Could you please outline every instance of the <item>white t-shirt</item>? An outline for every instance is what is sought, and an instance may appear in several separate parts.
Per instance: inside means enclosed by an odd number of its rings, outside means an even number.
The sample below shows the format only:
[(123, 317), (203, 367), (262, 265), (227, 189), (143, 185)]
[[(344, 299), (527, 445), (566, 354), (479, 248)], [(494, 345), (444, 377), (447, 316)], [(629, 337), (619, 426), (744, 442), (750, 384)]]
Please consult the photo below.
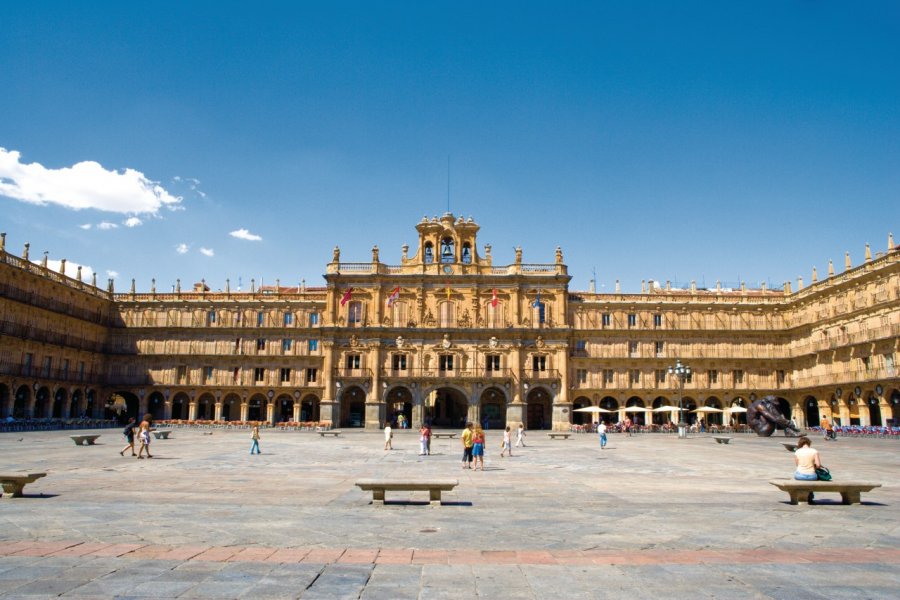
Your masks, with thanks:
[(604, 422), (601, 422), (598, 428), (599, 435), (600, 434), (606, 434), (607, 430), (607, 428)]
[(386, 441), (391, 439), (392, 435), (392, 429), (390, 425), (386, 425), (384, 429), (385, 439)]
[(809, 446), (804, 446), (804, 447), (796, 449), (794, 453), (797, 460), (797, 466), (796, 471), (803, 474), (815, 474), (815, 459), (818, 454), (818, 451)]

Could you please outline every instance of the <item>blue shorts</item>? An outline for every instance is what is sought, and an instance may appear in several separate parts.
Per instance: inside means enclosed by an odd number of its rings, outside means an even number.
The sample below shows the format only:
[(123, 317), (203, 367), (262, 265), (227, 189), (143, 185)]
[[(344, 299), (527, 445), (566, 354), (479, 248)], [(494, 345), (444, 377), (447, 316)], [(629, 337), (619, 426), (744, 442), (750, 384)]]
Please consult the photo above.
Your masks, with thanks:
[(483, 456), (484, 454), (484, 445), (480, 443), (475, 443), (473, 446), (472, 451), (472, 455), (475, 456)]
[(810, 481), (814, 481), (819, 479), (816, 473), (809, 474), (796, 472), (794, 474), (794, 480)]

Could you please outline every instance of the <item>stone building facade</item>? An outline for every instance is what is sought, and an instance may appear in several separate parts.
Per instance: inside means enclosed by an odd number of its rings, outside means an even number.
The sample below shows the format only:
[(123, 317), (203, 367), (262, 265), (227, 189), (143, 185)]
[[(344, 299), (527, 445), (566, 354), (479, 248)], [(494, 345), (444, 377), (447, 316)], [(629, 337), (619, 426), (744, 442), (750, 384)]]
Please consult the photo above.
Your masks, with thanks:
[[(882, 425), (900, 422), (900, 380), (895, 363), (900, 337), (900, 251), (889, 238), (888, 249), (853, 268), (847, 256), (844, 269), (795, 289), (704, 289), (646, 285), (640, 294), (572, 292), (561, 249), (546, 263), (525, 263), (518, 247), (513, 264), (494, 266), (490, 245), (478, 246), (476, 222), (447, 214), (418, 222), (416, 248), (403, 247), (399, 265), (382, 264), (377, 246), (367, 262), (343, 262), (336, 247), (320, 287), (251, 286), (250, 292), (211, 292), (203, 281), (187, 291), (137, 293), (133, 282), (129, 293), (82, 283), (80, 273), (56, 272), (39, 263), (9, 253), (0, 237), (0, 417), (48, 417), (101, 416), (114, 405), (133, 413), (151, 412), (158, 418), (258, 421), (317, 421), (344, 427), (378, 428), (402, 412), (414, 427), (426, 419), (438, 427), (456, 427), (466, 420), (483, 422), (492, 428), (522, 422), (529, 428), (563, 429), (596, 417), (574, 410), (594, 405), (610, 411), (603, 418), (617, 420), (629, 415), (641, 422), (678, 420), (678, 411), (638, 412), (641, 407), (683, 406), (688, 417), (695, 408), (745, 406), (756, 396), (777, 395), (784, 411), (803, 426), (827, 415), (843, 424)], [(691, 376), (682, 381), (667, 371), (678, 360), (692, 368)], [(708, 413), (707, 422), (722, 420), (721, 413)]]

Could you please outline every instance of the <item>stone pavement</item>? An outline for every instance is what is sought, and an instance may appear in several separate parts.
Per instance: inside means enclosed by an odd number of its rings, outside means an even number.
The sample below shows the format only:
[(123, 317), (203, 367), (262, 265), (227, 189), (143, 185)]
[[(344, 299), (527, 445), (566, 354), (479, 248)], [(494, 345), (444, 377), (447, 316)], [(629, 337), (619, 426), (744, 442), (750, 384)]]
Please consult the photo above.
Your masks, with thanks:
[[(900, 584), (900, 444), (893, 440), (842, 439), (832, 444), (813, 439), (837, 479), (874, 480), (885, 486), (863, 496), (863, 505), (842, 506), (838, 494), (825, 494), (817, 506), (789, 506), (786, 495), (766, 482), (791, 475), (793, 459), (776, 438), (737, 435), (731, 445), (718, 445), (707, 435), (681, 440), (665, 435), (612, 436), (606, 450), (600, 451), (594, 434), (575, 435), (571, 440), (549, 440), (543, 432), (531, 432), (513, 458), (499, 458), (499, 431), (489, 432), (485, 473), (459, 469), (459, 440), (434, 440), (432, 456), (419, 457), (416, 432), (396, 431), (393, 451), (384, 452), (381, 433), (348, 432), (336, 439), (305, 432), (262, 432), (262, 455), (249, 456), (250, 431), (176, 429), (170, 440), (153, 440), (151, 461), (118, 456), (122, 436), (105, 430), (95, 446), (75, 447), (66, 432), (0, 433), (0, 471), (46, 471), (49, 475), (26, 487), (24, 499), (0, 499), (0, 598), (165, 598), (624, 598), (896, 598)], [(371, 505), (371, 496), (352, 485), (357, 478), (381, 476), (457, 477), (460, 483), (439, 508), (428, 505), (426, 493), (389, 493), (387, 506)]]

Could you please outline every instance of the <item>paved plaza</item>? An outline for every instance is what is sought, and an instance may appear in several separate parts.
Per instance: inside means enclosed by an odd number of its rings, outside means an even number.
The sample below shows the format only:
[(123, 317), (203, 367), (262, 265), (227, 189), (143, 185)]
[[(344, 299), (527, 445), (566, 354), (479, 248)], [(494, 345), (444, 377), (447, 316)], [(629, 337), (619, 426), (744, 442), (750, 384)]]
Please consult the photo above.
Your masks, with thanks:
[[(96, 446), (74, 446), (67, 432), (0, 433), (0, 472), (47, 472), (47, 476), (26, 487), (24, 498), (0, 500), (0, 595), (4, 598), (72, 597), (89, 598), (358, 598), (370, 599), (517, 598), (896, 598), (900, 589), (900, 444), (890, 439), (841, 439), (833, 444), (813, 439), (837, 479), (878, 481), (885, 486), (863, 495), (862, 505), (842, 506), (838, 494), (823, 494), (818, 505), (789, 506), (787, 495), (767, 483), (770, 479), (790, 476), (794, 462), (778, 438), (737, 435), (730, 445), (718, 445), (710, 436), (614, 435), (603, 452), (593, 434), (578, 434), (567, 440), (549, 440), (545, 432), (531, 432), (512, 458), (499, 458), (500, 431), (488, 431), (486, 471), (461, 470), (459, 440), (433, 440), (433, 456), (419, 457), (417, 432), (396, 431), (393, 451), (384, 451), (382, 434), (350, 431), (338, 438), (323, 438), (313, 432), (262, 432), (262, 455), (249, 456), (250, 431), (176, 429), (169, 440), (153, 440), (151, 461), (119, 456), (123, 441), (117, 430), (103, 430)], [(433, 508), (424, 492), (389, 492), (386, 506), (371, 505), (371, 494), (353, 486), (356, 479), (385, 476), (458, 478), (460, 484)]]

